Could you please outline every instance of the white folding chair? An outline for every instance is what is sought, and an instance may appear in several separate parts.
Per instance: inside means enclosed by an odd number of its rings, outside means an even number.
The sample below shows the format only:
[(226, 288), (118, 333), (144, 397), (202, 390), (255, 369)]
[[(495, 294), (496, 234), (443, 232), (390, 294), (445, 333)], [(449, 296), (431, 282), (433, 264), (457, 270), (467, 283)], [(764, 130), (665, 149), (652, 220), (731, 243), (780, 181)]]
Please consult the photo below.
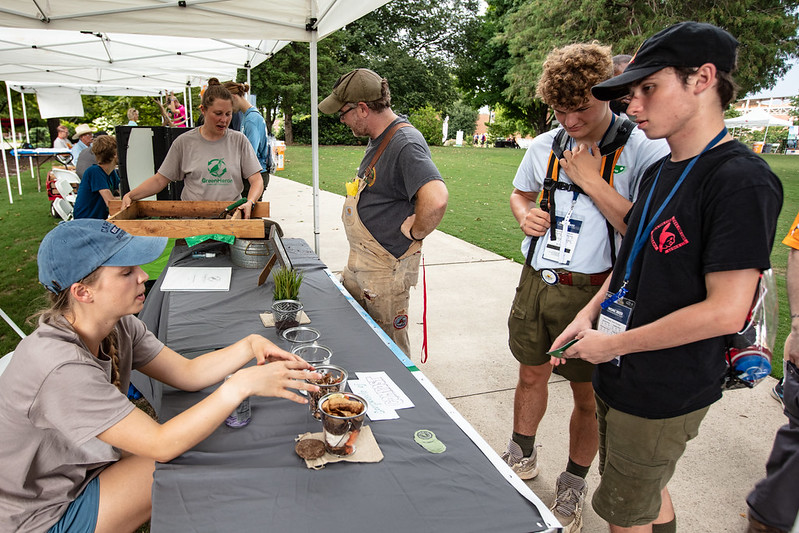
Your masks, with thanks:
[(71, 202), (64, 198), (55, 198), (53, 201), (53, 206), (58, 215), (64, 220), (68, 221), (73, 219), (73, 212), (74, 208)]
[(69, 170), (53, 168), (52, 171), (55, 178), (55, 186), (61, 196), (69, 202), (74, 204), (77, 196), (73, 184), (79, 184), (81, 180), (75, 172)]

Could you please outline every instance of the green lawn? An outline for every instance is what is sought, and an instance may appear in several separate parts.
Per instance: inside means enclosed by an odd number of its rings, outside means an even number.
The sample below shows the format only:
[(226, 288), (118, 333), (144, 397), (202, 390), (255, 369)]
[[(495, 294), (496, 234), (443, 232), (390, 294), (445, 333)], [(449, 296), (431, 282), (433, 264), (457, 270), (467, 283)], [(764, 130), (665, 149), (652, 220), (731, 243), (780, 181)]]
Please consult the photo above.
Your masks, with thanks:
[[(523, 259), (520, 250), (521, 233), (508, 205), (514, 174), (524, 154), (523, 150), (463, 147), (431, 147), (432, 155), (449, 189), (450, 199), (446, 215), (438, 229), (520, 263)], [(777, 276), (780, 299), (780, 321), (774, 365), (774, 375), (782, 376), (782, 345), (790, 327), (790, 317), (786, 299), (784, 278), (788, 249), (780, 243), (799, 209), (799, 157), (764, 153), (764, 158), (783, 182), (785, 200), (778, 222), (776, 241), (772, 255), (772, 264)], [(363, 147), (350, 147), (336, 146), (320, 148), (320, 185), (322, 189), (343, 194), (345, 181), (354, 175), (363, 154)], [(307, 184), (311, 184), (311, 154), (309, 146), (289, 146), (286, 152), (286, 170), (278, 172), (280, 176)]]
[[(432, 147), (433, 157), (450, 191), (450, 200), (447, 213), (440, 227), (442, 231), (519, 262), (523, 259), (519, 250), (521, 234), (509, 208), (508, 199), (512, 189), (512, 179), (523, 155), (523, 150), (463, 147)], [(0, 244), (4, 249), (3, 260), (0, 264), (0, 307), (29, 333), (34, 324), (22, 324), (24, 319), (45, 306), (44, 291), (38, 283), (35, 259), (38, 245), (43, 235), (58, 222), (49, 215), (47, 194), (35, 192), (35, 181), (26, 175), (23, 179), (23, 195), (19, 196), (14, 188), (14, 205), (9, 204), (5, 186), (0, 187)], [(790, 323), (785, 294), (784, 274), (787, 258), (787, 248), (780, 244), (799, 208), (799, 157), (767, 154), (764, 158), (782, 180), (785, 192), (785, 201), (778, 225), (776, 242), (771, 262), (778, 276), (780, 295), (780, 327), (774, 364), (774, 375), (781, 375), (781, 347)], [(333, 147), (320, 148), (320, 182), (322, 189), (343, 194), (345, 182), (354, 175), (363, 153), (363, 147)], [(288, 146), (286, 152), (286, 169), (276, 174), (306, 184), (311, 184), (311, 154), (309, 146)], [(0, 322), (0, 355), (12, 351), (18, 340), (17, 335), (4, 322)], [(65, 261), (71, 251), (65, 250)]]

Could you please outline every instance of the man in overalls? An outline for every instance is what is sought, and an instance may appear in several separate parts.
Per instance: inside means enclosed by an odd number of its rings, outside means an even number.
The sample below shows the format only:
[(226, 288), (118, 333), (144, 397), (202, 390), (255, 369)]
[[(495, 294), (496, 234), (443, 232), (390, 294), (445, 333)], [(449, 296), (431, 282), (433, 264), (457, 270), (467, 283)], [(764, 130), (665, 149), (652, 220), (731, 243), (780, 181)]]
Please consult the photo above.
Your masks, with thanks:
[[(666, 143), (649, 141), (631, 122), (613, 114), (607, 103), (596, 100), (590, 93), (592, 85), (611, 78), (613, 70), (610, 48), (595, 44), (576, 44), (553, 50), (546, 58), (536, 92), (552, 109), (561, 127), (534, 138), (514, 178), (510, 206), (526, 237), (521, 247), (526, 259), (509, 318), (509, 347), (521, 366), (514, 398), (513, 434), (503, 458), (523, 480), (539, 475), (535, 439), (538, 427), (547, 409), (548, 383), (552, 370), (547, 353), (554, 339), (597, 291), (611, 270), (618, 236), (627, 229), (623, 218), (636, 194), (639, 180), (645, 169), (667, 153)], [(556, 499), (551, 508), (568, 533), (578, 533), (582, 526), (582, 509), (587, 490), (585, 478), (598, 449), (597, 423), (591, 378), (594, 366), (584, 361), (571, 361), (559, 371), (571, 384), (574, 406), (569, 424), (568, 463), (556, 482)]]
[(388, 81), (369, 69), (356, 69), (340, 77), (334, 86), (332, 93), (319, 104), (319, 111), (330, 114), (337, 112), (341, 121), (348, 126), (356, 137), (369, 137), (365, 155), (359, 167), (356, 179), (348, 183), (342, 218), (350, 247), (348, 263), (342, 274), (343, 285), (405, 354), (411, 354), (407, 332), (409, 289), (417, 283), (422, 242), (439, 224), (446, 210), (448, 193), (440, 174), (431, 159), (431, 154), (422, 134), (410, 124), (405, 116), (395, 114), (390, 107), (391, 101)]

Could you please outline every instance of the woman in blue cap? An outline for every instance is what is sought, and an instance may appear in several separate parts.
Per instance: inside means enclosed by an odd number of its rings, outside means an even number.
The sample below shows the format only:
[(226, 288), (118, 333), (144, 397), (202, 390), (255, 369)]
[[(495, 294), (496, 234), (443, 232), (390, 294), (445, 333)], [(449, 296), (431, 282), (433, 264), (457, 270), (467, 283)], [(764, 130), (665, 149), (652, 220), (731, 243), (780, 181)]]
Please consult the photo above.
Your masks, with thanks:
[[(226, 348), (189, 360), (166, 347), (133, 315), (143, 309), (146, 275), (138, 265), (154, 260), (165, 247), (166, 238), (133, 236), (104, 220), (83, 219), (60, 224), (43, 238), (38, 254), (39, 280), (50, 292), (52, 306), (41, 313), (38, 328), (18, 345), (12, 360), (0, 378), (0, 516), (0, 531), (50, 531), (54, 532), (133, 531), (150, 517), (154, 461), (171, 461), (209, 435), (250, 395), (281, 397), (303, 404), (308, 400), (287, 389), (317, 390), (304, 382), (310, 365), (260, 336), (252, 335)], [(180, 390), (201, 390), (233, 374), (206, 399), (161, 425), (130, 403), (125, 394), (133, 368)], [(242, 369), (253, 357), (257, 365)], [(73, 256), (65, 259), (65, 250)]]

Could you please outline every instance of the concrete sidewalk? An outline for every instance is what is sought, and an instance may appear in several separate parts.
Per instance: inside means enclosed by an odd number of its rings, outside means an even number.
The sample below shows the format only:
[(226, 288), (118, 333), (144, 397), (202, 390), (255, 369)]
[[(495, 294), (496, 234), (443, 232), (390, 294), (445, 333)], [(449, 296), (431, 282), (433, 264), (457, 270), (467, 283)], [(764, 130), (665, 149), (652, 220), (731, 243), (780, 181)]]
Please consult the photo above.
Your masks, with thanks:
[[(427, 309), (429, 360), (421, 364), (423, 299), (422, 276), (411, 293), (410, 330), (413, 361), (498, 453), (504, 451), (512, 430), (513, 398), (518, 366), (507, 346), (507, 318), (522, 266), (437, 230), (426, 239), (423, 250), (427, 288)], [(768, 394), (776, 381), (769, 378), (753, 390), (733, 390), (712, 406), (697, 438), (690, 442), (669, 486), (677, 514), (678, 532), (741, 532), (745, 530), (747, 506), (744, 499), (756, 482), (765, 475), (765, 464), (778, 428), (787, 421), (779, 404)], [(568, 420), (572, 406), (570, 387), (561, 377), (552, 376), (548, 409), (538, 432), (540, 475), (527, 483), (548, 506), (553, 501), (555, 480), (567, 464)], [(314, 247), (311, 188), (273, 175), (264, 198), (270, 202), (272, 218), (280, 223), (286, 236), (302, 238)], [(322, 191), (320, 195), (320, 258), (336, 273), (346, 266), (348, 247), (340, 217), (344, 197)], [(599, 480), (595, 461), (588, 478), (589, 494), (584, 513), (584, 533), (607, 532), (605, 523), (594, 512), (589, 501)], [(496, 209), (509, 209), (505, 204)]]

